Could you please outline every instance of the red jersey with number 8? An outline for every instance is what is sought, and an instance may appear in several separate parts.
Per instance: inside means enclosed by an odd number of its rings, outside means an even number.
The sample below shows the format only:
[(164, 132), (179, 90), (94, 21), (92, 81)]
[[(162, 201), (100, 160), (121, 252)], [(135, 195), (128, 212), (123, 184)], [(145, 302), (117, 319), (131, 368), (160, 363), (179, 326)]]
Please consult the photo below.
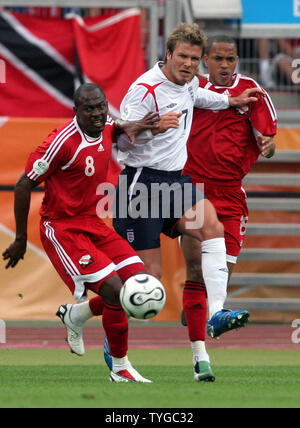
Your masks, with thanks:
[(113, 135), (115, 126), (112, 118), (108, 115), (104, 130), (98, 138), (92, 138), (86, 135), (79, 126), (76, 117), (69, 123), (54, 130), (40, 146), (30, 155), (26, 165), (25, 172), (29, 179), (38, 183), (45, 182), (45, 193), (40, 213), (45, 219), (57, 219), (66, 217), (83, 216), (95, 216), (97, 204), (101, 196), (97, 195), (97, 187), (102, 183), (106, 182), (109, 164), (111, 158)]

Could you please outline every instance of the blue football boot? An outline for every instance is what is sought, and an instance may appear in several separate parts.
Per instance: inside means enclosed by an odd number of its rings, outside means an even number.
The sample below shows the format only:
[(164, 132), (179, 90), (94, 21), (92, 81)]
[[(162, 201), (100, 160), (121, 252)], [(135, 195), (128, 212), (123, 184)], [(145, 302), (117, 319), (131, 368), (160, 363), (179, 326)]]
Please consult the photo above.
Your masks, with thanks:
[(112, 356), (111, 356), (109, 344), (106, 336), (105, 335), (104, 346), (104, 359), (107, 365), (111, 372), (113, 364), (112, 360)]
[(214, 314), (207, 322), (207, 335), (213, 338), (217, 338), (224, 333), (234, 329), (238, 329), (245, 326), (249, 320), (250, 314), (248, 311), (242, 310), (234, 311), (226, 309), (222, 309)]

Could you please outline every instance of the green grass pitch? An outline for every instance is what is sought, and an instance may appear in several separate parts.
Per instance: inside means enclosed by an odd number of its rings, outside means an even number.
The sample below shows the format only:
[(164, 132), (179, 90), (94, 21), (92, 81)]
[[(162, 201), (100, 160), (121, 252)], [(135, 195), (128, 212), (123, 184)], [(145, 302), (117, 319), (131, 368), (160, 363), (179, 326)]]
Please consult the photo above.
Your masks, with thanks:
[(10, 350), (0, 349), (0, 408), (137, 408), (182, 408), (300, 408), (300, 363), (298, 351), (257, 350), (241, 349), (210, 349), (211, 360), (216, 377), (215, 383), (194, 383), (191, 361), (191, 351), (187, 349), (172, 349), (130, 350), (129, 357), (133, 364), (144, 376), (152, 379), (154, 384), (118, 384), (109, 382), (109, 372), (104, 362), (102, 350), (88, 350), (84, 357), (77, 357), (62, 349), (31, 349)]

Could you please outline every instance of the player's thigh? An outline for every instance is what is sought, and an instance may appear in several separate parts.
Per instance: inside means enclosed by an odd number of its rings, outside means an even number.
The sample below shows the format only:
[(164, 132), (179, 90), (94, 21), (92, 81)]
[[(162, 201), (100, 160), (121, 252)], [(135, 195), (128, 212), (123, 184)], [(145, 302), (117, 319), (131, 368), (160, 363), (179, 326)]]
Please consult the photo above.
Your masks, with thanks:
[(206, 198), (196, 202), (198, 203), (188, 210), (178, 223), (176, 227), (178, 232), (184, 235), (190, 236), (201, 241), (202, 242), (206, 240), (224, 237), (224, 229), (222, 223), (218, 219), (215, 208), (209, 200)]
[(146, 272), (151, 275), (155, 276), (156, 278), (160, 279), (162, 275), (162, 266), (161, 253), (161, 249), (159, 248), (155, 248), (153, 249), (143, 250), (137, 251), (139, 257), (143, 260), (145, 267)]

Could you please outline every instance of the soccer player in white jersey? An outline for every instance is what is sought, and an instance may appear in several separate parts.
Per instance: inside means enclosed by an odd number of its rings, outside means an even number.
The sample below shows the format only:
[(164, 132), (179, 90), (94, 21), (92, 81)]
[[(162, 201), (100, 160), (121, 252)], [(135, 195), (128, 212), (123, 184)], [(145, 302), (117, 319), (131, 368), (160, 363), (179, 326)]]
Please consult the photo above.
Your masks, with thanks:
[(119, 301), (119, 292), (124, 282), (131, 276), (144, 271), (144, 264), (130, 245), (97, 216), (97, 205), (100, 199), (97, 193), (98, 185), (106, 182), (113, 142), (120, 126), (133, 138), (138, 131), (154, 127), (157, 115), (151, 115), (139, 122), (115, 122), (108, 114), (108, 105), (103, 89), (93, 84), (84, 84), (77, 89), (74, 98), (76, 115), (73, 120), (53, 131), (46, 139), (29, 157), (25, 169), (15, 188), (15, 205), (16, 237), (13, 243), (3, 253), (4, 260), (8, 260), (6, 267), (15, 267), (19, 260), (23, 258), (26, 251), (27, 237), (27, 223), (32, 189), (40, 183), (45, 182), (45, 195), (40, 212), (41, 216), (40, 231), (42, 244), (55, 269), (79, 303), (86, 299), (88, 289), (98, 295), (89, 301), (72, 305), (61, 305), (58, 312), (68, 331), (68, 341), (72, 350), (79, 355), (83, 355), (82, 328), (84, 322), (95, 315), (102, 314), (102, 321), (112, 356), (110, 380), (118, 382), (151, 382), (139, 374), (131, 365), (127, 357), (128, 341), (128, 321)]
[[(218, 220), (214, 207), (194, 185), (189, 198), (184, 190), (192, 187), (190, 176), (181, 174), (187, 159), (186, 143), (190, 132), (194, 107), (216, 110), (226, 109), (231, 106), (242, 107), (258, 100), (254, 95), (260, 90), (251, 89), (236, 97), (229, 97), (199, 88), (199, 80), (196, 76), (206, 39), (197, 25), (182, 24), (174, 29), (167, 42), (167, 51), (165, 61), (157, 64), (133, 83), (121, 104), (122, 119), (139, 119), (150, 111), (157, 111), (161, 118), (158, 129), (144, 132), (138, 136), (134, 145), (122, 143), (119, 158), (125, 167), (120, 176), (116, 201), (116, 217), (114, 221), (114, 227), (119, 234), (128, 240), (144, 262), (148, 272), (160, 278), (161, 268), (160, 233), (174, 238), (183, 235), (190, 236), (202, 243), (202, 259), (203, 273), (207, 292), (218, 305), (222, 309), (226, 296), (228, 275), (223, 226)], [(190, 337), (194, 364), (194, 377), (196, 381), (215, 381), (203, 340)], [(133, 208), (137, 206), (141, 184), (147, 187), (149, 199), (143, 202), (150, 207), (155, 198), (160, 212), (160, 217), (152, 216), (150, 210), (142, 216), (131, 215)], [(170, 201), (162, 195), (157, 198), (151, 196), (151, 184), (172, 187), (175, 183), (179, 186)], [(247, 323), (249, 315), (247, 311), (230, 312), (236, 325)], [(129, 215), (124, 216), (120, 200), (126, 191), (128, 195), (127, 204)], [(195, 215), (194, 220), (201, 218), (198, 227), (191, 220), (191, 208)], [(182, 195), (180, 209), (178, 211), (178, 195)], [(161, 213), (165, 208), (170, 215), (165, 217)], [(194, 323), (199, 322), (195, 311)], [(124, 182), (127, 186), (124, 192)]]

